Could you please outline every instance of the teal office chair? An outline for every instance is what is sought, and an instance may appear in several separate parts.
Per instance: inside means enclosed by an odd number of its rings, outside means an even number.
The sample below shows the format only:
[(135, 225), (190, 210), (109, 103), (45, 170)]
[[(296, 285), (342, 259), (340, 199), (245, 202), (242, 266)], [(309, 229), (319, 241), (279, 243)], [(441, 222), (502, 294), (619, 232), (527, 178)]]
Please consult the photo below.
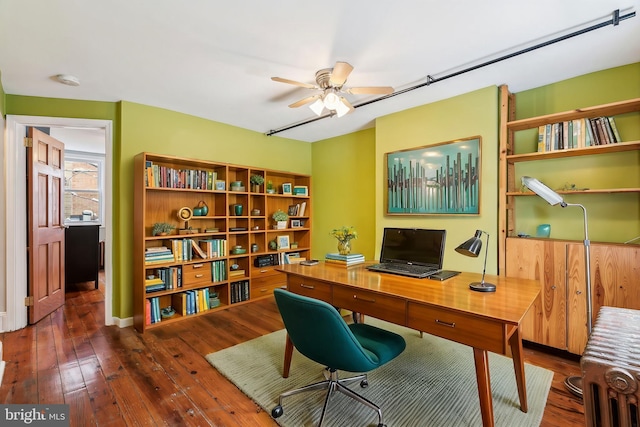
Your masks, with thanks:
[(384, 427), (382, 412), (378, 406), (344, 385), (346, 382), (359, 381), (362, 388), (368, 386), (366, 374), (344, 379), (338, 378), (338, 370), (365, 373), (381, 366), (398, 356), (406, 347), (405, 340), (400, 335), (366, 324), (347, 324), (336, 309), (326, 302), (292, 293), (281, 289), (275, 289), (274, 295), (286, 329), (295, 348), (306, 357), (327, 367), (328, 376), (326, 380), (280, 394), (278, 405), (272, 411), (272, 417), (277, 418), (283, 415), (282, 399), (303, 392), (326, 389), (327, 393), (318, 426), (322, 425), (331, 395), (335, 391), (341, 392), (376, 411), (379, 419), (378, 427)]

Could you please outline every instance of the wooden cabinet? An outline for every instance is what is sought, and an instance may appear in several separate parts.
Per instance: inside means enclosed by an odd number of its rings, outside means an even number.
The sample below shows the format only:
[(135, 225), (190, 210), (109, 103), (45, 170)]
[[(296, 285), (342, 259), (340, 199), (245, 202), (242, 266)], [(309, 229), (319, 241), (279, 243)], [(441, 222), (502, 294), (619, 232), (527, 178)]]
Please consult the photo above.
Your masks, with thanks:
[[(275, 288), (286, 284), (286, 276), (274, 270), (273, 266), (260, 264), (257, 258), (272, 255), (272, 259), (283, 263), (285, 254), (309, 258), (311, 249), (311, 176), (280, 171), (148, 153), (141, 153), (135, 157), (134, 260), (134, 327), (140, 332), (169, 323), (271, 295)], [(275, 229), (272, 215), (277, 209), (292, 213), (285, 229)], [(154, 262), (148, 252), (163, 247), (172, 251), (169, 259)], [(167, 223), (177, 227), (167, 235), (153, 235), (154, 223)], [(154, 304), (162, 308), (172, 307), (176, 313), (169, 317), (149, 316)], [(270, 247), (269, 242), (297, 242), (297, 248)], [(219, 305), (207, 306), (205, 297), (214, 293), (218, 295)], [(158, 290), (148, 293), (146, 286), (159, 278), (163, 281)], [(187, 310), (187, 296), (195, 295), (197, 310)], [(249, 180), (254, 174), (264, 178), (264, 183), (256, 187)], [(196, 213), (187, 221), (179, 218), (178, 212)], [(271, 183), (274, 193), (267, 192), (267, 183)], [(202, 249), (205, 256), (200, 256), (194, 245)], [(206, 206), (206, 212), (196, 209)], [(234, 251), (235, 246), (242, 248), (239, 252)]]
[(90, 281), (94, 281), (96, 290), (98, 287), (98, 277), (100, 256), (99, 233), (99, 225), (74, 225), (66, 228), (65, 233), (65, 282), (68, 284)]
[[(506, 243), (507, 257), (506, 274), (510, 276), (540, 280), (542, 292), (522, 324), (524, 339), (571, 352), (575, 354), (581, 354), (587, 343), (586, 308), (586, 274), (584, 248), (583, 242), (528, 238), (508, 238)], [(590, 243), (590, 268), (592, 287), (592, 320), (594, 321), (601, 306), (611, 306), (623, 308), (640, 309), (640, 246), (605, 243)]]
[(523, 339), (543, 344), (560, 349), (565, 349), (567, 340), (566, 271), (566, 242), (547, 239), (508, 238), (506, 244), (507, 257), (506, 276), (538, 280), (541, 284), (541, 292), (522, 324)]

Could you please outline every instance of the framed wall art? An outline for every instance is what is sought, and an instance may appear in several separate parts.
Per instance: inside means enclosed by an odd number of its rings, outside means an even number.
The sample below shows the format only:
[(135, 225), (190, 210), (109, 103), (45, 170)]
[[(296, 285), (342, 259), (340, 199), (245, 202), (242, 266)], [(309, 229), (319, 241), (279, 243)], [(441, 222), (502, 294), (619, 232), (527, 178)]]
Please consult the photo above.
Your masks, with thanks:
[(289, 236), (287, 235), (280, 235), (282, 236), (277, 236), (277, 248), (280, 249), (289, 249), (290, 247), (290, 243)]
[(386, 215), (480, 215), (480, 189), (481, 139), (480, 135), (467, 138), (393, 152), (386, 153)]

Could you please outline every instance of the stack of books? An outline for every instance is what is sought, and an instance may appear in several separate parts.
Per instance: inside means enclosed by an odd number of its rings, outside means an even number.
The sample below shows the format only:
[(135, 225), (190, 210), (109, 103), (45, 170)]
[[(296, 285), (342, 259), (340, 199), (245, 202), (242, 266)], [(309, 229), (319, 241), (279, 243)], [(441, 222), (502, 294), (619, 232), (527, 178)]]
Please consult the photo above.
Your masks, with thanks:
[(359, 264), (364, 263), (365, 259), (364, 255), (360, 254), (355, 254), (341, 255), (337, 253), (328, 253), (325, 257), (325, 264), (336, 265), (347, 267)]
[(157, 277), (150, 279), (145, 279), (145, 289), (146, 293), (148, 293), (165, 290), (166, 286), (163, 280)]
[(169, 248), (162, 246), (158, 247), (152, 247), (146, 248), (145, 253), (145, 264), (162, 263), (174, 262), (175, 260), (174, 256), (172, 252)]

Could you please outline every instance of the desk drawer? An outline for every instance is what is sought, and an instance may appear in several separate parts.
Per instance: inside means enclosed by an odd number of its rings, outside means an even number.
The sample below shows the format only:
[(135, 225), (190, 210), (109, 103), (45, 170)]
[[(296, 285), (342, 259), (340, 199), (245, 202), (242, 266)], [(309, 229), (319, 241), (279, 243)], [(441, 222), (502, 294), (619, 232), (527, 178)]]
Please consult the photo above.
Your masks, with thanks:
[(251, 299), (253, 299), (272, 294), (274, 289), (282, 286), (286, 285), (286, 278), (284, 274), (280, 273), (277, 275), (271, 275), (254, 279), (251, 279)]
[(381, 319), (397, 324), (404, 325), (406, 320), (406, 304), (405, 300), (364, 290), (336, 286), (333, 290), (333, 305), (337, 307), (347, 309), (359, 313), (372, 316)]
[(422, 331), (464, 344), (474, 347), (482, 348), (500, 354), (504, 354), (507, 345), (506, 336), (501, 323), (487, 319), (436, 307), (408, 302), (408, 327)]
[(188, 264), (182, 266), (183, 272), (182, 270), (183, 278), (182, 276), (183, 286), (188, 286), (194, 284), (200, 283), (211, 282), (211, 262), (204, 262), (202, 263)]
[(288, 281), (288, 290), (294, 293), (322, 300), (331, 304), (332, 302), (332, 286), (328, 283), (302, 277), (298, 276), (290, 275)]

